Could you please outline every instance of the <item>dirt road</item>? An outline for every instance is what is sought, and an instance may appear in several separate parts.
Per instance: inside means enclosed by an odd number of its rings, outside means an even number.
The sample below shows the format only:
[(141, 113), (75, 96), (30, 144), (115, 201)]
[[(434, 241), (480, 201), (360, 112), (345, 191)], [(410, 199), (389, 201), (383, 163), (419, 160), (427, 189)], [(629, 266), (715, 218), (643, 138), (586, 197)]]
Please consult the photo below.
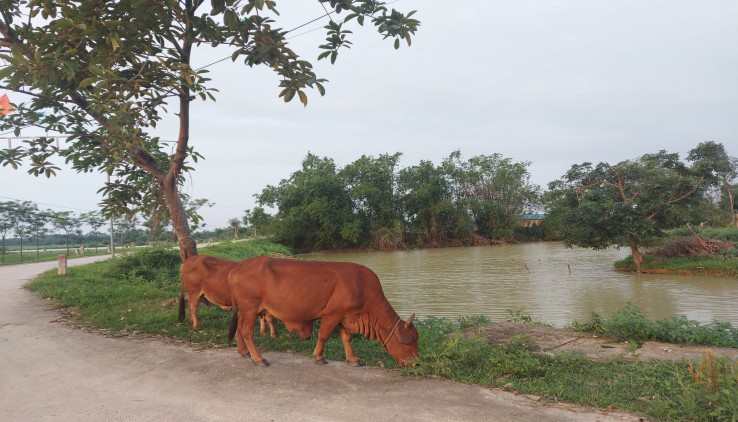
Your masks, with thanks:
[[(23, 284), (40, 272), (53, 267), (56, 263), (40, 263), (0, 268), (0, 421), (72, 420), (77, 421), (358, 421), (617, 421), (638, 420), (632, 416), (602, 413), (565, 406), (543, 406), (527, 398), (500, 391), (441, 380), (415, 379), (377, 368), (352, 368), (340, 361), (317, 367), (309, 357), (266, 351), (265, 356), (272, 365), (267, 368), (256, 368), (234, 350), (195, 350), (188, 345), (172, 344), (155, 339), (110, 338), (76, 329), (55, 321), (60, 316), (47, 301), (22, 288)], [(91, 262), (88, 258), (70, 261), (70, 265)]]

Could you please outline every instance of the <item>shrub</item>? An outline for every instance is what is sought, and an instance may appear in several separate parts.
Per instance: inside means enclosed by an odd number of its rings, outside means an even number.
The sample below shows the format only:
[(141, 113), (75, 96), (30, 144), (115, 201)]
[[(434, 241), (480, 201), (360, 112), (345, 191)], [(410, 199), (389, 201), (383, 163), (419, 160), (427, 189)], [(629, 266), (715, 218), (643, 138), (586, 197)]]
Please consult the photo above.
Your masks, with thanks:
[(636, 305), (628, 302), (609, 319), (604, 319), (594, 312), (590, 321), (583, 323), (574, 322), (570, 326), (573, 330), (587, 332), (592, 332), (599, 335), (612, 336), (620, 339), (639, 340), (653, 340), (686, 344), (700, 344), (724, 347), (738, 347), (738, 328), (734, 328), (729, 322), (716, 321), (703, 325), (696, 321), (690, 320), (683, 316), (678, 316), (653, 322), (646, 319)]
[(145, 248), (119, 257), (109, 261), (102, 274), (107, 277), (117, 277), (128, 280), (137, 280), (147, 282), (153, 282), (158, 285), (162, 286), (179, 281), (179, 268), (181, 261), (178, 251), (172, 249), (158, 248)]
[(684, 407), (692, 409), (692, 412), (705, 415), (708, 421), (738, 421), (738, 361), (734, 362), (724, 358), (715, 358), (710, 349), (699, 361), (697, 366), (690, 364), (688, 369), (690, 377), (686, 382), (677, 375), (682, 391), (679, 398)]

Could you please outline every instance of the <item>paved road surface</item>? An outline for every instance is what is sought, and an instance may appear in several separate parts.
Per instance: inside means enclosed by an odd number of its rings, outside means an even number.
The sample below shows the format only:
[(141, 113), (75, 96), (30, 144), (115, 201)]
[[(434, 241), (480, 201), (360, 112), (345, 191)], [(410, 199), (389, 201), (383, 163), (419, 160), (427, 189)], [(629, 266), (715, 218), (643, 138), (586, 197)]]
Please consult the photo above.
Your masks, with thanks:
[[(568, 407), (542, 406), (526, 398), (505, 392), (441, 380), (407, 378), (391, 371), (374, 368), (352, 368), (340, 361), (324, 366), (313, 365), (311, 358), (276, 352), (266, 352), (265, 356), (272, 365), (267, 368), (255, 368), (233, 349), (197, 351), (190, 346), (149, 339), (111, 338), (73, 328), (55, 321), (59, 316), (49, 302), (22, 288), (23, 284), (39, 273), (56, 265), (52, 262), (0, 267), (0, 421), (341, 421), (625, 421), (638, 419), (625, 415), (606, 414)], [(97, 258), (83, 258), (70, 261), (70, 265), (88, 262)]]

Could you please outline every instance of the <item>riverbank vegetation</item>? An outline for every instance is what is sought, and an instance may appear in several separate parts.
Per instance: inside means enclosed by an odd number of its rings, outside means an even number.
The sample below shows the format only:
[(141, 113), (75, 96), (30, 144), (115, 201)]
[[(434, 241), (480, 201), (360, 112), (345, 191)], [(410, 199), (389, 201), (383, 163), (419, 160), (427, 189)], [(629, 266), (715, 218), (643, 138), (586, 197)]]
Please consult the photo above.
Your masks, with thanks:
[(685, 316), (676, 316), (671, 318), (651, 321), (646, 318), (637, 306), (629, 302), (624, 307), (614, 313), (610, 318), (606, 319), (593, 312), (591, 320), (583, 323), (575, 322), (571, 324), (572, 328), (578, 331), (590, 332), (602, 336), (612, 337), (616, 339), (640, 342), (651, 340), (680, 344), (698, 344), (712, 346), (738, 348), (738, 327), (733, 327), (729, 322), (715, 321), (705, 325), (692, 320), (688, 320)]
[[(426, 318), (418, 322), (421, 356), (416, 367), (402, 370), (408, 375), (440, 377), (523, 393), (547, 403), (566, 402), (606, 409), (619, 409), (661, 420), (720, 420), (733, 414), (738, 398), (738, 363), (706, 355), (701, 362), (627, 362), (619, 360), (593, 362), (580, 354), (564, 354), (553, 357), (537, 354), (525, 338), (515, 338), (503, 347), (491, 346), (485, 339), (461, 336), (458, 331), (489, 322), (485, 318), (472, 317), (455, 320)], [(147, 335), (187, 341), (205, 347), (230, 347), (224, 342), (231, 314), (213, 306), (201, 306), (200, 317), (204, 329), (196, 333), (189, 324), (176, 323), (176, 297), (179, 291), (179, 254), (174, 250), (152, 249), (81, 267), (71, 267), (66, 278), (49, 271), (29, 284), (28, 288), (53, 299), (57, 305), (65, 309), (65, 318), (76, 324), (86, 325), (117, 335)], [(290, 255), (289, 249), (262, 240), (217, 245), (206, 249), (203, 253), (235, 259), (259, 255)], [(594, 318), (588, 329), (627, 330), (623, 336), (642, 338), (644, 319), (630, 307), (610, 319)], [(259, 348), (310, 355), (314, 347), (314, 340), (303, 341), (292, 335), (285, 335), (285, 328), (279, 324), (280, 336), (276, 339), (259, 335), (255, 336)], [(353, 341), (356, 352), (366, 364), (400, 370), (392, 358), (375, 342), (356, 336)], [(674, 340), (695, 341), (707, 337), (689, 336), (694, 323), (677, 318), (666, 329), (685, 334)], [(336, 335), (326, 344), (326, 356), (331, 360), (344, 361), (341, 339)]]
[(454, 151), (439, 166), (427, 161), (398, 170), (400, 153), (376, 157), (364, 156), (342, 168), (336, 165), (332, 158), (309, 155), (303, 160), (301, 168), (275, 186), (267, 186), (257, 197), (258, 204), (277, 209), (276, 215), (269, 215), (260, 207), (247, 211), (247, 220), (257, 233), (270, 235), (274, 240), (301, 251), (359, 248), (381, 250), (423, 247), (482, 245), (513, 240), (516, 236), (541, 237), (540, 233), (526, 233), (542, 227), (524, 228), (519, 223), (521, 215), (538, 211), (539, 187), (529, 182), (528, 162), (516, 162), (499, 154), (475, 156), (465, 160), (459, 151)]
[[(667, 231), (664, 240), (647, 249), (640, 267), (640, 272), (653, 273), (667, 273), (685, 275), (708, 275), (734, 277), (738, 276), (738, 249), (736, 245), (738, 241), (738, 228), (731, 227), (721, 228), (684, 227)], [(635, 272), (636, 268), (631, 255), (615, 263), (615, 269), (622, 271)]]

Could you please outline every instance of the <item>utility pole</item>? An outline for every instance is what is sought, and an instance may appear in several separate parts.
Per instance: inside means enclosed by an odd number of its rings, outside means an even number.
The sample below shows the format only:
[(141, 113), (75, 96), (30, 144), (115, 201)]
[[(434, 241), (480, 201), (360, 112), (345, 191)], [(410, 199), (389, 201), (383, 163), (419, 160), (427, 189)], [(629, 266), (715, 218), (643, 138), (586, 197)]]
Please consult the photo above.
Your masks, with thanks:
[[(113, 238), (113, 218), (111, 214), (110, 221), (110, 226), (109, 230), (110, 240), (110, 250), (113, 258), (114, 256), (115, 258), (114, 236)], [(107, 182), (109, 185), (110, 181), (110, 173), (108, 173), (107, 176)]]

